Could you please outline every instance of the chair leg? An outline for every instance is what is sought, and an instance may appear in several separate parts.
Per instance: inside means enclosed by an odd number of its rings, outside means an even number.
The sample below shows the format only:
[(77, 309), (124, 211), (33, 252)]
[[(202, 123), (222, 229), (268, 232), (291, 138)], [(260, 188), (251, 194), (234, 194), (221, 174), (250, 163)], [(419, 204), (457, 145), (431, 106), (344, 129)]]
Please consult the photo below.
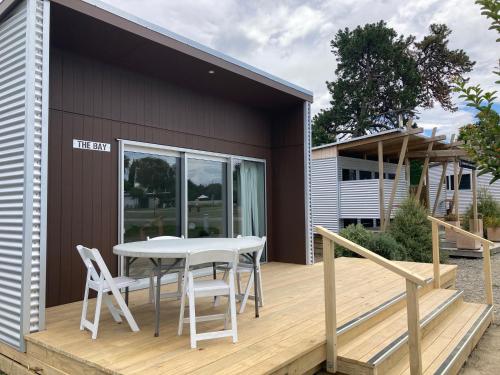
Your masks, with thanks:
[(111, 290), (114, 297), (125, 318), (127, 321), (132, 331), (137, 332), (139, 331), (139, 328), (129, 309), (129, 308), (126, 304), (124, 299), (120, 292), (115, 288), (115, 290), (112, 286)]
[(113, 318), (116, 322), (120, 323), (123, 321), (122, 320), (118, 311), (114, 305), (111, 297), (108, 293), (104, 293), (103, 296), (103, 300), (105, 304), (110, 312)]
[(253, 270), (250, 274), (249, 279), (246, 286), (243, 299), (242, 299), (239, 311), (240, 314), (244, 312), (250, 293), (251, 287), (252, 289), (254, 279), (253, 274)]
[(241, 293), (241, 274), (238, 272), (236, 272), (237, 287), (238, 295), (242, 294)]
[(181, 336), (183, 332), (184, 321), (185, 309), (186, 291), (185, 284), (186, 282), (185, 277), (183, 281), (181, 300), (180, 309), (178, 328), (178, 335)]
[(194, 288), (192, 275), (190, 272), (189, 277), (189, 285), (188, 289), (189, 305), (189, 309), (190, 331), (190, 340), (192, 349), (196, 349), (196, 324), (195, 303)]
[(230, 287), (229, 295), (229, 299), (231, 319), (231, 323), (232, 339), (233, 343), (236, 343), (238, 340), (237, 330), (236, 307), (235, 288), (234, 275), (233, 270), (230, 270), (229, 281), (229, 289)]
[(82, 311), (81, 317), (80, 330), (84, 330), (83, 322), (86, 320), (88, 307), (88, 301), (89, 289), (88, 284), (88, 280), (87, 278), (85, 289), (83, 302)]
[(97, 337), (99, 323), (100, 317), (101, 307), (103, 296), (102, 285), (100, 285), (97, 296), (96, 303), (95, 315), (93, 324), (92, 335), (92, 339), (96, 339)]

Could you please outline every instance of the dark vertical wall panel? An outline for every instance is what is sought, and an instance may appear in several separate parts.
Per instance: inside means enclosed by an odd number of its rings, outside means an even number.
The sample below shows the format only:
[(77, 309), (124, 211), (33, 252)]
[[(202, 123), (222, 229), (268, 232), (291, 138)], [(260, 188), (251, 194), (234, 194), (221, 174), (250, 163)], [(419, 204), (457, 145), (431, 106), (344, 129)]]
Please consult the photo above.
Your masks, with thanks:
[[(98, 248), (113, 274), (117, 274), (117, 259), (112, 253), (112, 246), (117, 243), (118, 197), (118, 154), (117, 139), (127, 139), (151, 143), (260, 158), (267, 160), (267, 183), (269, 260), (305, 263), (302, 121), (302, 105), (285, 110), (282, 115), (253, 108), (203, 93), (194, 92), (141, 74), (53, 48), (51, 56), (50, 88), (48, 234), (48, 256), (47, 305), (52, 306), (81, 299), (84, 285), (84, 269), (75, 247), (78, 243)], [(111, 153), (74, 150), (71, 143), (74, 138), (111, 143)]]
[(272, 189), (273, 195), (272, 205), (273, 219), (273, 259), (285, 262), (305, 264), (306, 260), (305, 192), (304, 179), (304, 150), (303, 139), (304, 119), (303, 104), (299, 104), (276, 117), (272, 132), (273, 145), (272, 154), (272, 175), (273, 185)]

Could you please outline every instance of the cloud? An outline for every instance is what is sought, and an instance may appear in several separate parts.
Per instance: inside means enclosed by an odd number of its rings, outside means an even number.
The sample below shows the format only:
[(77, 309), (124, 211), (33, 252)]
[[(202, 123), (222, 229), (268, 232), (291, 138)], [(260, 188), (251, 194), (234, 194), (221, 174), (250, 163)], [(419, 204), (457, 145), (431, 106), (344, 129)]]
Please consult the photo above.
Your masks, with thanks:
[[(446, 23), (453, 31), (450, 40), (450, 47), (464, 49), (477, 64), (470, 76), (472, 82), (490, 90), (494, 88), (495, 77), (491, 72), (498, 64), (498, 46), (495, 42), (496, 33), (488, 29), (490, 23), (480, 12), (480, 8), (471, 0), (415, 0), (404, 2), (397, 0), (277, 0), (273, 1), (255, 0), (251, 2), (234, 0), (175, 0), (105, 0), (112, 5), (237, 58), (280, 77), (314, 91), (315, 101), (311, 109), (315, 113), (329, 105), (329, 95), (324, 81), (335, 79), (336, 58), (331, 54), (330, 42), (338, 29), (385, 20), (400, 33), (407, 35), (412, 34), (419, 38), (426, 34), (430, 23)], [(419, 123), (427, 127), (438, 126), (440, 133), (456, 132), (456, 128), (472, 120), (472, 115), (457, 102), (461, 110), (454, 113), (447, 112), (438, 107), (422, 111)]]

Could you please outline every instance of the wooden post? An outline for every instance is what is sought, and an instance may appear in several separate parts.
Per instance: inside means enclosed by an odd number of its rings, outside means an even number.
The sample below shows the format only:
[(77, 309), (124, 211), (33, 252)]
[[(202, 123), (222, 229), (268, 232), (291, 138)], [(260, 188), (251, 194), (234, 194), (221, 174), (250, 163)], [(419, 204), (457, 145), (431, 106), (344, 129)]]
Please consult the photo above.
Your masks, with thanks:
[(490, 244), (487, 242), (483, 242), (482, 247), (483, 245), (483, 263), (484, 279), (485, 287), (486, 301), (488, 305), (493, 305), (493, 297), (492, 280), (491, 267), (490, 248)]
[[(477, 181), (476, 170), (472, 169), (474, 170), (471, 170), (472, 190), (472, 201), (473, 217), (473, 221), (472, 232), (475, 233), (479, 230), (478, 225), (478, 220), (477, 199)], [(483, 236), (483, 233), (480, 233), (481, 236)]]
[(384, 230), (390, 221), (390, 217), (397, 189), (397, 187), (403, 162), (405, 158), (409, 137), (410, 136), (405, 136), (401, 149), (398, 163), (393, 184), (387, 210), (386, 217), (384, 224)]
[(418, 375), (422, 374), (422, 365), (421, 342), (421, 335), (418, 298), (418, 289), (416, 284), (407, 279), (406, 282), (406, 289), (407, 295), (406, 297), (407, 309), (408, 337), (410, 364), (410, 375)]
[(335, 373), (337, 370), (337, 337), (336, 330), (337, 326), (336, 317), (336, 301), (335, 278), (334, 251), (334, 242), (323, 236), (323, 258), (324, 276), (325, 310), (326, 338), (326, 365), (327, 363), (326, 370), (330, 373)]
[(433, 263), (433, 284), (435, 289), (440, 289), (440, 251), (439, 232), (439, 228), (438, 223), (432, 222), (432, 241)]
[(384, 175), (383, 152), (383, 145), (382, 141), (378, 141), (378, 161), (379, 183), (379, 206), (380, 226), (380, 230), (384, 230), (385, 211), (384, 194)]
[(432, 216), (434, 216), (437, 209), (437, 207), (439, 200), (442, 188), (446, 177), (446, 173), (448, 164), (448, 162), (445, 162), (442, 164), (443, 168), (439, 184), (438, 189), (436, 193), (436, 196), (432, 212)]
[[(424, 182), (424, 179), (427, 174), (429, 164), (430, 160), (430, 156), (428, 154), (425, 158), (419, 182), (416, 194), (416, 199), (419, 201)], [(433, 146), (433, 142), (429, 142), (427, 149), (427, 151), (429, 154), (432, 150)], [(432, 131), (432, 133), (431, 137), (435, 137), (437, 129), (435, 126)], [(427, 183), (428, 185), (428, 180)]]
[(454, 196), (453, 202), (456, 216), (456, 220), (459, 221), (459, 193), (458, 195), (459, 189), (458, 166), (458, 161), (456, 157), (454, 160)]

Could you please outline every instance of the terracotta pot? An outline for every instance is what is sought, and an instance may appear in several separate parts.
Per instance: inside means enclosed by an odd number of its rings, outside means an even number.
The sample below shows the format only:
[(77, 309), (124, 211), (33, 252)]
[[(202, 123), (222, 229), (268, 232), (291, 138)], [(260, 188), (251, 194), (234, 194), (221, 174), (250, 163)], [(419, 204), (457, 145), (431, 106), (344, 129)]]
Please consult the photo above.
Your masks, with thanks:
[[(457, 234), (457, 248), (460, 249), (475, 250), (479, 250), (481, 247), (481, 242), (477, 240), (473, 239), (470, 238), (460, 234)], [(480, 235), (483, 234), (478, 232), (474, 234)]]
[[(457, 240), (457, 236), (456, 232), (452, 231), (451, 229), (445, 228), (445, 237), (448, 242), (456, 242)], [(445, 221), (448, 223), (455, 226), (460, 227), (460, 221)]]
[(496, 242), (500, 242), (500, 227), (487, 227), (487, 238), (491, 241)]

